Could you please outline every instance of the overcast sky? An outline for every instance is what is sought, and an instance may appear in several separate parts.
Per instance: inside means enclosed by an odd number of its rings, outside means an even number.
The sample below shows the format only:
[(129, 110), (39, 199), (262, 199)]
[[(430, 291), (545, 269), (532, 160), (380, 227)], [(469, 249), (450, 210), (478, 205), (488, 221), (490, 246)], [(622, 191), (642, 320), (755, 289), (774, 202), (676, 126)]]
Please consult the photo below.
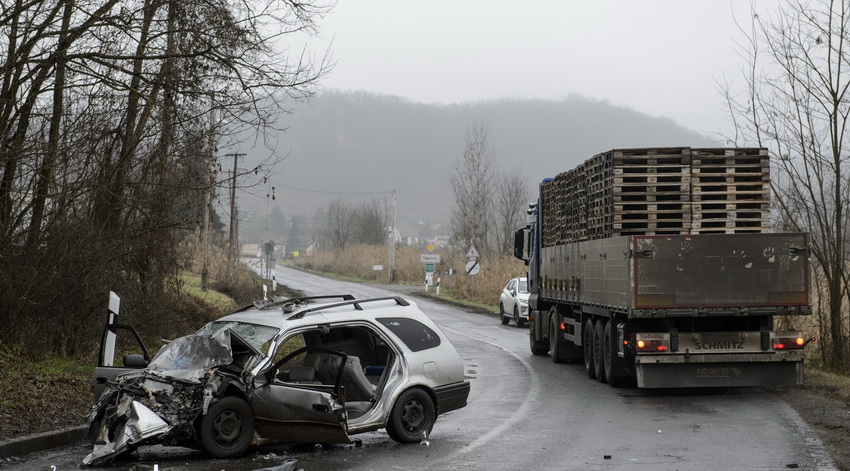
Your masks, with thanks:
[[(323, 88), (367, 91), (405, 97), (417, 102), (442, 104), (513, 97), (557, 99), (574, 93), (630, 108), (654, 116), (670, 117), (683, 126), (711, 134), (728, 127), (722, 101), (716, 82), (725, 78), (739, 80), (740, 61), (733, 41), (742, 39), (732, 15), (744, 24), (748, 22), (749, 2), (741, 0), (582, 0), (578, 1), (534, 0), (339, 0), (337, 7), (319, 24), (322, 37), (316, 46), (330, 45), (338, 65), (322, 83)], [(758, 5), (761, 9), (776, 2), (761, 0)]]

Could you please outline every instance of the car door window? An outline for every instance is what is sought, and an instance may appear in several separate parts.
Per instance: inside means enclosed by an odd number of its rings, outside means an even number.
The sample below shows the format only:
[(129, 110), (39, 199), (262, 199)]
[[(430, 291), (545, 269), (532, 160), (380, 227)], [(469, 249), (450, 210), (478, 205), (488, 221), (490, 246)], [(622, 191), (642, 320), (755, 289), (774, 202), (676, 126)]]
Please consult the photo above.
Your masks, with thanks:
[(436, 347), (440, 345), (441, 341), (439, 336), (432, 329), (418, 321), (407, 318), (394, 318), (378, 318), (376, 320), (385, 326), (403, 342), (411, 351), (416, 352)]
[(120, 324), (107, 324), (104, 329), (93, 381), (94, 398), (97, 399), (106, 387), (107, 382), (112, 381), (118, 375), (125, 372), (146, 367), (150, 361), (151, 357), (141, 338), (132, 326)]

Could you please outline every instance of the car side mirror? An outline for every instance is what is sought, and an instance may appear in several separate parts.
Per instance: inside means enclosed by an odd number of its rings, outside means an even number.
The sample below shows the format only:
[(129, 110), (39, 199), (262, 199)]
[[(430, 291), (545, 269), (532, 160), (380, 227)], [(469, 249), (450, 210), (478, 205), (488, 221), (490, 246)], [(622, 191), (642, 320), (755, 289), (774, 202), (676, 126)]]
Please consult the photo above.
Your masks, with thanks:
[(138, 354), (128, 354), (123, 357), (123, 363), (125, 367), (142, 368), (147, 367), (148, 363), (146, 359), (142, 355)]

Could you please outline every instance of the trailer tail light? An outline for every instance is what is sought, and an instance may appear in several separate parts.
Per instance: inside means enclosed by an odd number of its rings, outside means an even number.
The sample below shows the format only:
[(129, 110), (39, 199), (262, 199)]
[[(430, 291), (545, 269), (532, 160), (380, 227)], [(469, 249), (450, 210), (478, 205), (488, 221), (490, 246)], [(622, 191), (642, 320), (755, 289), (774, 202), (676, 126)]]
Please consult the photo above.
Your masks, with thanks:
[(636, 333), (635, 345), (638, 353), (651, 353), (666, 352), (670, 351), (670, 339), (669, 334), (657, 333)]
[(813, 338), (805, 339), (799, 332), (776, 332), (774, 337), (772, 339), (771, 344), (774, 350), (798, 350), (802, 349), (810, 342), (816, 340)]

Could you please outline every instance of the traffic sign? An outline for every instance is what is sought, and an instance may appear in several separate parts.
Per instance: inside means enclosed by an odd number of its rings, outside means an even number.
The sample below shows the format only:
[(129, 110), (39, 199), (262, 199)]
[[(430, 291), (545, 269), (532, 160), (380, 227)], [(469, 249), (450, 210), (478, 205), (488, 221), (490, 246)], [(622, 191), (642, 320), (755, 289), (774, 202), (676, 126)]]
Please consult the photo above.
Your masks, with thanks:
[(440, 261), (440, 254), (421, 254), (420, 262), (424, 263), (439, 263)]
[(470, 259), (476, 259), (480, 257), (480, 255), (473, 243), (470, 247), (466, 254), (466, 257)]
[(433, 273), (435, 270), (435, 264), (433, 263), (426, 263), (425, 268), (426, 273)]
[(473, 276), (477, 275), (479, 273), (480, 269), (480, 264), (478, 260), (471, 260), (467, 262), (466, 267), (466, 271), (468, 275)]
[(429, 243), (427, 247), (425, 248), (427, 249), (429, 253), (433, 252), (436, 248), (433, 244)]

